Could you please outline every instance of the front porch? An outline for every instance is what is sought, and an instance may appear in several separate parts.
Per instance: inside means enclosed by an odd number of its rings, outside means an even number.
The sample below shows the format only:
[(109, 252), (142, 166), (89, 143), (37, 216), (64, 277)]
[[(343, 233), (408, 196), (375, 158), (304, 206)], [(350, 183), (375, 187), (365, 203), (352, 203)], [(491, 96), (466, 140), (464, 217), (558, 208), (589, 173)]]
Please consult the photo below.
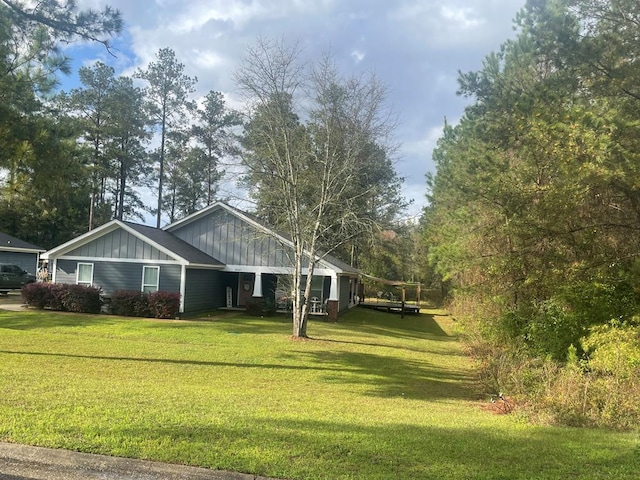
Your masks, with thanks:
[[(225, 272), (226, 298), (225, 309), (248, 309), (252, 303), (260, 299), (267, 305), (272, 305), (273, 311), (286, 313), (292, 311), (292, 299), (294, 294), (290, 275), (283, 273), (241, 271), (243, 272)], [(338, 313), (354, 306), (358, 303), (359, 283), (357, 277), (340, 276), (330, 270), (322, 270), (318, 269), (313, 277), (310, 296), (308, 300), (308, 314), (315, 316), (329, 316), (332, 320), (337, 320)], [(307, 279), (303, 277), (303, 286)]]

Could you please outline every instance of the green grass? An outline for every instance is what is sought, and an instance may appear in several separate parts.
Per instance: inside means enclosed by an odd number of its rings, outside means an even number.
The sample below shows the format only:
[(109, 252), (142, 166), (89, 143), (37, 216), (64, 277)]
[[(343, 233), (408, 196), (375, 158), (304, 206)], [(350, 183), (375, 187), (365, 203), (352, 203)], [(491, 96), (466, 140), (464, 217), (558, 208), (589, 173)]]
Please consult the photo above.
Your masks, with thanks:
[(291, 322), (284, 318), (248, 318), (238, 314), (214, 316), (198, 321), (160, 321), (34, 312), (0, 312), (0, 440), (21, 443), (246, 472), (279, 478), (444, 479), (605, 479), (637, 478), (640, 461), (640, 441), (637, 433), (531, 426), (515, 415), (495, 415), (480, 408), (486, 399), (474, 389), (472, 368), (448, 316), (425, 314), (405, 317), (355, 308), (336, 325), (313, 320), (308, 327), (313, 341), (291, 341)]

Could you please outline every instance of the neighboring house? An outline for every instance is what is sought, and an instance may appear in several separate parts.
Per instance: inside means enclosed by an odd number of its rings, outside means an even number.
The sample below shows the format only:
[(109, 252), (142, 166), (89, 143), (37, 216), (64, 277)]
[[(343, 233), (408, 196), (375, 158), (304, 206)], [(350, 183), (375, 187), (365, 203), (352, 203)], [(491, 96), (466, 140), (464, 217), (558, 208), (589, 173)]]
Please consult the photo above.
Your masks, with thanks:
[[(165, 291), (181, 293), (181, 313), (197, 312), (208, 309), (246, 307), (253, 298), (263, 298), (284, 308), (291, 293), (287, 279), (292, 270), (290, 261), (291, 241), (276, 234), (250, 215), (221, 202), (218, 202), (162, 229), (114, 220), (43, 254), (41, 258), (49, 260), (53, 283), (75, 283), (99, 286), (107, 297), (115, 290)], [(359, 271), (328, 255), (315, 268), (310, 305), (312, 313), (328, 314), (335, 319), (339, 312), (356, 305)]]
[(20, 267), (32, 275), (36, 275), (38, 267), (39, 259), (40, 254), (46, 250), (26, 242), (4, 233), (0, 232), (0, 264), (12, 264)]

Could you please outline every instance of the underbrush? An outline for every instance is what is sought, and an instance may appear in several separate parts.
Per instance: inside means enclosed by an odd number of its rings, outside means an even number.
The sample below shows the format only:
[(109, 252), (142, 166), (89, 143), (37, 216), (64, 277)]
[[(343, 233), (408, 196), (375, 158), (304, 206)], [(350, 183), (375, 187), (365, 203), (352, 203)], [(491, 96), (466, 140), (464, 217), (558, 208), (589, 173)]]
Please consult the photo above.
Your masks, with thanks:
[(537, 423), (572, 426), (597, 426), (620, 429), (630, 429), (640, 424), (640, 328), (636, 325), (620, 325), (615, 323), (595, 328), (583, 339), (580, 346), (586, 353), (579, 358), (576, 347), (570, 347), (566, 362), (560, 362), (549, 357), (543, 358), (535, 356), (525, 347), (514, 343), (491, 342), (476, 334), (469, 335), (467, 344), (469, 353), (475, 358), (479, 377), (487, 393), (495, 395), (503, 392), (516, 400), (519, 411)]

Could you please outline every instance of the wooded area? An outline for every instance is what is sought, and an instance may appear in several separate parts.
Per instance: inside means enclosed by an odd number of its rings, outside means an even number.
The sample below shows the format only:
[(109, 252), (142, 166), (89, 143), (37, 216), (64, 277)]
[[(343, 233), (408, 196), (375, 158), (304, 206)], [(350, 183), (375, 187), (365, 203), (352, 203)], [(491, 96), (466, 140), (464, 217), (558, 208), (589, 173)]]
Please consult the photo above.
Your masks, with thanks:
[[(238, 141), (232, 134), (232, 129), (242, 124), (240, 115), (227, 108), (221, 93), (212, 91), (197, 103), (192, 96), (196, 79), (187, 76), (171, 48), (161, 49), (152, 63), (131, 77), (116, 74), (115, 69), (101, 62), (80, 68), (77, 73), (82, 86), (67, 92), (56, 90), (57, 74), (70, 74), (69, 61), (60, 50), (60, 44), (76, 41), (97, 41), (110, 50), (109, 39), (122, 30), (120, 13), (108, 7), (100, 12), (77, 9), (74, 2), (42, 1), (32, 8), (18, 2), (3, 0), (0, 4), (0, 110), (0, 229), (46, 248), (52, 247), (112, 219), (143, 219), (145, 213), (156, 213), (159, 227), (162, 213), (171, 222), (196, 211), (214, 200), (221, 175), (219, 161), (223, 156), (236, 154)], [(155, 190), (158, 198), (157, 208), (150, 208), (140, 199), (143, 186)], [(161, 140), (158, 148), (152, 147), (151, 139), (157, 134)]]
[(638, 114), (640, 103), (640, 4), (634, 0), (530, 0), (517, 18), (518, 37), (504, 43), (501, 50), (486, 57), (482, 70), (459, 75), (460, 94), (473, 100), (458, 126), (447, 125), (434, 154), (437, 170), (428, 180), (430, 206), (425, 213), (425, 240), (432, 263), (452, 288), (453, 308), (478, 331), (477, 353), (483, 360), (487, 377), (495, 390), (522, 395), (537, 407), (549, 407), (547, 414), (557, 420), (576, 423), (593, 422), (628, 426), (640, 419), (640, 333), (638, 312), (640, 308), (640, 129)]

